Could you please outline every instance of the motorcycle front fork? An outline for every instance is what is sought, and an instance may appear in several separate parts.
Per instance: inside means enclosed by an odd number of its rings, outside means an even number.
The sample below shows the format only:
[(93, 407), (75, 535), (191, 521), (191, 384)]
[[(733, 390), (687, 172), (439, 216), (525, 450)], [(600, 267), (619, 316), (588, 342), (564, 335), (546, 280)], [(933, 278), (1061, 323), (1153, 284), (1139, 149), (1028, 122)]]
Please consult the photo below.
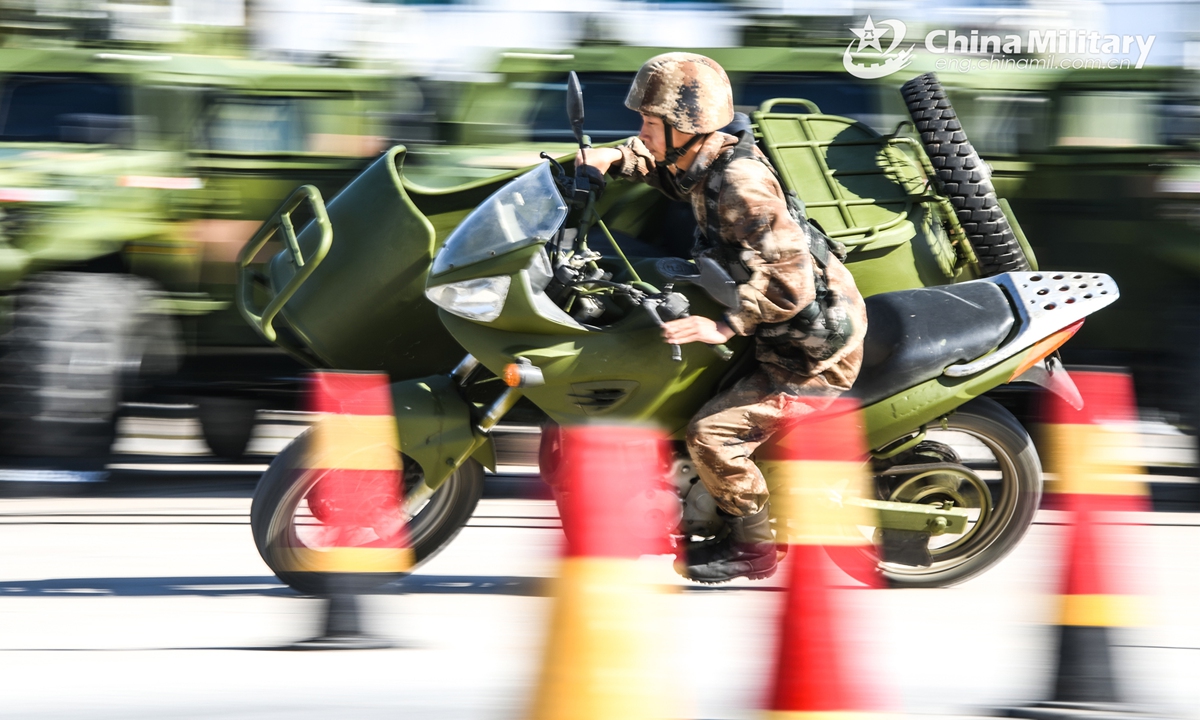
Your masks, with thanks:
[[(476, 426), (479, 433), (485, 436), (491, 432), (524, 395), (519, 388), (510, 386), (498, 396), (483, 414)], [(466, 386), (470, 375), (481, 363), (469, 353), (460, 362), (451, 373), (451, 378), (461, 386)]]

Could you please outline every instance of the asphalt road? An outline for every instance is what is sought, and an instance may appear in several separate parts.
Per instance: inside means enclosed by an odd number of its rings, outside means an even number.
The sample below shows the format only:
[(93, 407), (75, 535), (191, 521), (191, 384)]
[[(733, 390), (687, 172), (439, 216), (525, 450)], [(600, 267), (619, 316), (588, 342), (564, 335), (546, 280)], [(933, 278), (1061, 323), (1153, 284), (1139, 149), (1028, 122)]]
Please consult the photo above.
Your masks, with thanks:
[[(85, 497), (0, 500), (0, 670), (0, 714), (7, 718), (520, 718), (529, 706), (550, 609), (560, 533), (553, 503), (529, 497), (539, 483), (525, 478), (493, 479), (489, 496), (454, 544), (389, 593), (366, 598), (366, 621), (373, 632), (400, 645), (394, 650), (301, 653), (283, 648), (317, 632), (321, 604), (281, 586), (255, 554), (247, 519), (253, 478), (155, 478), (140, 474)], [(915, 714), (978, 715), (994, 707), (1037, 699), (1049, 691), (1054, 590), (1058, 584), (1059, 515), (1045, 510), (1022, 546), (991, 573), (959, 587), (943, 590), (838, 591), (864, 617), (849, 651), (860, 671), (897, 711)], [(778, 580), (710, 588), (686, 585), (674, 576), (665, 557), (642, 560), (663, 583), (683, 590), (663, 597), (673, 703), (677, 717), (755, 718), (768, 680), (779, 601)], [(1146, 596), (1150, 625), (1118, 633), (1116, 655), (1128, 699), (1175, 717), (1200, 718), (1200, 632), (1195, 599), (1200, 586), (1200, 530), (1196, 516), (1156, 513), (1138, 519), (1155, 525), (1120, 528), (1131, 568)]]

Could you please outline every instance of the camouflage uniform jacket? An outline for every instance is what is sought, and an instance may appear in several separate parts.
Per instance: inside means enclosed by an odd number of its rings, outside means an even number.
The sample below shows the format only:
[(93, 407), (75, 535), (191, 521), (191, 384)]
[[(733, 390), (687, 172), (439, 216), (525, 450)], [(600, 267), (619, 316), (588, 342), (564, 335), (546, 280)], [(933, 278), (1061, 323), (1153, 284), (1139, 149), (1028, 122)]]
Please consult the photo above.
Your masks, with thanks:
[[(721, 241), (736, 248), (751, 278), (738, 286), (740, 306), (726, 313), (726, 323), (740, 336), (756, 335), (756, 356), (759, 361), (780, 367), (798, 383), (820, 374), (832, 386), (848, 389), (859, 374), (866, 326), (865, 305), (847, 268), (831, 254), (825, 272), (835, 311), (842, 313), (852, 328), (846, 343), (837, 349), (828, 348), (825, 342), (789, 326), (789, 322), (816, 298), (812, 259), (807, 236), (789, 214), (785, 196), (772, 170), (756, 158), (742, 158), (727, 164), (717, 203), (720, 214)], [(646, 182), (675, 200), (690, 201), (699, 228), (707, 227), (704, 191), (709, 170), (716, 159), (736, 146), (737, 138), (717, 131), (704, 140), (692, 165), (679, 178), (658, 167), (647, 148), (636, 136), (620, 147), (623, 162), (613, 165), (609, 173), (634, 181)]]

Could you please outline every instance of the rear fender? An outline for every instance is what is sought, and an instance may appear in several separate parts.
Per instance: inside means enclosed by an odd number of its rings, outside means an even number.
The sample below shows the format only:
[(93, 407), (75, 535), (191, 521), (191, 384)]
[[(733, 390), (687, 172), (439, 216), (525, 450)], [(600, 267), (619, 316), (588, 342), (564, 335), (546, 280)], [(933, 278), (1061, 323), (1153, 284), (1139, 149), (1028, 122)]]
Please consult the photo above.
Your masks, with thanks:
[[(1043, 385), (1076, 408), (1081, 407), (1082, 401), (1073, 382), (1056, 358), (1047, 362), (1048, 357), (1078, 329), (1082, 321), (1049, 336), (1030, 348), (968, 377), (955, 377), (944, 374), (909, 388), (864, 408), (863, 412), (869, 443), (872, 448), (882, 448), (951, 412), (967, 402), (1001, 385), (1013, 382), (1032, 382)], [(1044, 375), (1033, 368), (1043, 368)]]
[(450, 377), (437, 375), (394, 383), (391, 387), (402, 452), (419, 464), (424, 472), (426, 485), (435, 489), (467, 459), (473, 457), (493, 470), (495, 466), (495, 452), (492, 439), (476, 430), (470, 411), (470, 406), (462, 397), (454, 381)]
[(1028, 382), (1036, 384), (1053, 393), (1076, 410), (1081, 410), (1084, 405), (1083, 399), (1073, 380), (1063, 366), (1060, 359), (1055, 356), (1050, 356), (1033, 365), (1020, 374), (1013, 378), (1011, 382)]
[(883, 448), (952, 412), (965, 403), (1011, 380), (1023, 356), (1015, 356), (974, 375), (963, 378), (956, 378), (944, 374), (906, 389), (863, 408), (863, 416), (870, 448)]

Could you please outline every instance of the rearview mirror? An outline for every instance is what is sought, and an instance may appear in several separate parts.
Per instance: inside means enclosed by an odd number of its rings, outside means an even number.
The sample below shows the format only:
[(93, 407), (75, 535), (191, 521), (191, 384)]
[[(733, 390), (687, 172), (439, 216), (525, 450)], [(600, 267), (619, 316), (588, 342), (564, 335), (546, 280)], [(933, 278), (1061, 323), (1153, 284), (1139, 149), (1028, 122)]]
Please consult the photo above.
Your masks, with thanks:
[(584, 147), (583, 123), (585, 115), (583, 97), (579, 80), (575, 72), (570, 71), (567, 84), (566, 108), (569, 121), (575, 138), (580, 147)]
[(717, 302), (727, 308), (732, 309), (739, 306), (737, 284), (723, 267), (713, 259), (709, 257), (701, 257), (695, 260), (700, 274), (690, 281), (699, 286)]

